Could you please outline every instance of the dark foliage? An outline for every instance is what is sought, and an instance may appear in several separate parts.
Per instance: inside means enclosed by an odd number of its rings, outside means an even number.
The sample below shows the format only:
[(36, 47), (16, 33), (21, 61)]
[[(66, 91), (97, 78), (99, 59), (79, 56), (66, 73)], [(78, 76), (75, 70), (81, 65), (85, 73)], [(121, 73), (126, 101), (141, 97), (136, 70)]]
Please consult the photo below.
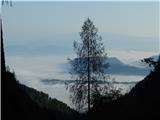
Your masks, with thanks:
[(13, 119), (18, 120), (71, 120), (78, 119), (79, 116), (77, 112), (76, 112), (70, 108), (65, 104), (57, 100), (49, 98), (48, 95), (41, 92), (36, 91), (35, 89), (29, 88), (25, 86), (20, 84), (16, 81), (15, 74), (8, 71), (6, 71), (5, 78), (6, 79), (8, 84), (6, 85), (7, 87), (5, 93), (4, 112), (4, 116), (5, 120), (9, 120)]
[(152, 119), (157, 118), (155, 119), (160, 118), (160, 94), (160, 63), (158, 63), (155, 67), (155, 69), (146, 77), (143, 80), (136, 84), (136, 86), (127, 94), (123, 96), (116, 100), (110, 101), (108, 101), (104, 98), (101, 99), (93, 108), (90, 114), (91, 119), (97, 119), (98, 116), (100, 116), (107, 119), (108, 118), (113, 118), (111, 119), (117, 118), (121, 119), (128, 118), (126, 119), (136, 118), (136, 119), (148, 117), (148, 118), (151, 117)]
[(71, 94), (70, 95), (73, 105), (75, 105), (75, 108), (79, 111), (83, 110), (88, 104), (88, 110), (89, 112), (91, 105), (92, 107), (93, 95), (96, 92), (101, 92), (102, 87), (98, 84), (98, 81), (102, 80), (106, 80), (106, 76), (104, 68), (104, 60), (101, 58), (106, 57), (106, 55), (105, 50), (103, 45), (101, 36), (99, 36), (98, 31), (98, 30), (93, 23), (88, 17), (84, 22), (82, 29), (80, 33), (81, 42), (79, 43), (76, 41), (75, 40), (73, 46), (77, 56), (77, 58), (73, 60), (70, 60), (71, 68), (70, 73), (75, 81), (74, 84), (68, 84), (67, 87), (69, 90)]
[(24, 89), (24, 92), (26, 92), (32, 100), (38, 104), (38, 106), (40, 106), (42, 108), (49, 109), (54, 111), (58, 110), (58, 111), (62, 112), (67, 115), (72, 115), (76, 114), (76, 111), (75, 111), (68, 106), (66, 106), (68, 105), (62, 102), (57, 100), (58, 99), (53, 99), (49, 97), (49, 95), (44, 93), (40, 91), (38, 91), (32, 88), (27, 87), (24, 85), (22, 85), (20, 86), (23, 91)]

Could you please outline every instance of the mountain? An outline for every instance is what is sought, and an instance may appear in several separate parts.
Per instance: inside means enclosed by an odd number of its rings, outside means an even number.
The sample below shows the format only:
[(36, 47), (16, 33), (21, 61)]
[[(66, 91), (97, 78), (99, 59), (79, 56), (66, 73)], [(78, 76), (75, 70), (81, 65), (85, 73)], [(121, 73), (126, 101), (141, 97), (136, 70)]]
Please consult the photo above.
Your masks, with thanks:
[(28, 87), (19, 83), (16, 79), (15, 74), (8, 71), (6, 71), (5, 78), (6, 82), (7, 81), (5, 85), (6, 87), (4, 97), (4, 106), (3, 111), (4, 109), (4, 115), (2, 112), (2, 117), (6, 118), (4, 119), (7, 120), (13, 120), (11, 119), (20, 120), (64, 120), (71, 120), (78, 119), (77, 117), (79, 116), (77, 112), (66, 105), (66, 104), (55, 99), (50, 98), (47, 94), (44, 93)]
[(2, 110), (5, 110), (3, 115), (2, 113), (2, 116), (6, 119), (4, 120), (9, 120), (14, 119), (19, 120), (23, 119), (24, 120), (28, 120), (37, 119), (42, 120), (46, 118), (48, 120), (50, 120), (50, 116), (45, 109), (41, 108), (33, 101), (31, 99), (28, 95), (28, 94), (23, 91), (20, 87), (20, 85), (16, 80), (15, 75), (12, 73), (7, 71), (5, 75), (6, 76), (5, 81), (7, 81), (5, 85), (6, 87), (4, 95), (5, 95), (4, 100), (4, 109)]
[[(68, 83), (73, 83), (76, 81), (72, 80), (65, 80), (51, 79), (42, 79), (41, 82), (46, 85), (51, 85), (60, 84), (64, 85)], [(136, 84), (137, 82), (132, 81), (130, 82), (112, 82), (115, 84)], [(98, 81), (99, 84), (103, 84), (107, 83), (107, 81)]]
[(149, 75), (148, 75), (141, 81), (136, 84), (135, 87), (132, 88), (130, 92), (123, 96), (122, 96), (115, 100), (107, 102), (107, 99), (105, 98), (101, 98), (92, 109), (91, 113), (91, 118), (92, 120), (96, 120), (98, 116), (101, 116), (102, 118), (110, 118), (114, 119), (116, 118), (120, 119), (123, 118), (128, 119), (132, 118), (137, 119), (147, 118), (156, 119), (160, 119), (160, 115), (159, 117), (160, 111), (159, 109), (160, 105), (160, 86), (159, 88), (160, 82), (160, 61), (156, 67), (155, 67), (153, 71), (151, 71)]
[[(104, 65), (106, 66), (105, 72), (108, 74), (123, 75), (143, 75), (143, 76), (148, 74), (150, 71), (151, 70), (147, 67), (145, 67), (143, 68), (134, 66), (126, 64), (125, 64), (117, 58), (115, 57), (106, 57), (108, 58), (104, 58), (105, 62), (108, 63)], [(68, 72), (69, 68), (70, 70), (70, 64), (68, 63), (64, 63), (66, 64), (62, 64), (61, 67), (65, 70), (63, 71)], [(108, 65), (106, 65), (109, 64), (109, 67), (107, 68)]]
[(120, 75), (146, 75), (148, 74), (150, 70), (146, 68), (142, 68), (133, 66), (126, 64), (125, 64), (118, 59), (114, 57), (111, 57), (106, 60), (109, 64), (109, 66), (107, 70), (106, 68), (106, 73)]
[(76, 81), (72, 80), (65, 80), (51, 79), (43, 79), (40, 81), (44, 84), (49, 85), (55, 84), (53, 85), (58, 84), (62, 84), (63, 85), (67, 83), (74, 83)]
[[(24, 38), (23, 43), (21, 39), (17, 39), (14, 41), (10, 40), (5, 47), (6, 53), (12, 55), (45, 55), (47, 54), (52, 55), (58, 53), (56, 54), (69, 53), (73, 53), (73, 47), (72, 49), (73, 41), (73, 40), (77, 40), (80, 41), (80, 37), (78, 33), (66, 33), (68, 34), (64, 34), (52, 35), (52, 37), (45, 37), (47, 38), (38, 37), (37, 35), (36, 39), (25, 39)], [(101, 35), (103, 39), (104, 46), (109, 50), (128, 51), (128, 50), (139, 51), (153, 51), (158, 50), (159, 40), (159, 38), (143, 37), (136, 37), (124, 35), (109, 33), (103, 32), (105, 33), (101, 33)], [(156, 45), (157, 47), (157, 49), (153, 49), (155, 48)], [(143, 47), (141, 46), (144, 45)]]

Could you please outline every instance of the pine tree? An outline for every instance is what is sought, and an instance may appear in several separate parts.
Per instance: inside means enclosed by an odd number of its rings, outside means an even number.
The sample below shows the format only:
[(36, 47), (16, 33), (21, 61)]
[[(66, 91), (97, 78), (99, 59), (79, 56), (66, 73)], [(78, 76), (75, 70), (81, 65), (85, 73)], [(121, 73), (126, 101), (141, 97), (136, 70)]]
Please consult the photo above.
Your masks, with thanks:
[[(107, 76), (106, 76), (105, 72), (106, 66), (106, 55), (104, 47), (102, 43), (102, 39), (101, 36), (98, 35), (98, 30), (90, 19), (88, 18), (84, 23), (83, 27), (82, 25), (82, 30), (80, 33), (80, 37), (82, 41), (82, 43), (77, 43), (79, 42), (74, 41), (73, 46), (75, 51), (76, 51), (77, 56), (78, 57), (73, 60), (70, 59), (71, 69), (70, 73), (75, 81), (73, 84), (69, 84), (69, 90), (71, 94), (72, 103), (74, 104), (77, 110), (81, 110), (83, 108), (88, 104), (88, 111), (90, 111), (90, 108), (94, 99), (95, 93), (96, 95), (103, 91), (103, 89), (99, 84), (100, 82), (105, 81)], [(104, 68), (105, 65), (105, 70)]]

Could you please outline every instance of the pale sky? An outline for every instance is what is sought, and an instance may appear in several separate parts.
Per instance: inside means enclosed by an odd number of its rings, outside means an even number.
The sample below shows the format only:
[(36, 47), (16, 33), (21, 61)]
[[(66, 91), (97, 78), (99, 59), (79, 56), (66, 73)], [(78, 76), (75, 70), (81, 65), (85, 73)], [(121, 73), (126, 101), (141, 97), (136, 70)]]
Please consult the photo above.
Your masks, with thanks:
[(29, 37), (42, 36), (51, 36), (54, 34), (71, 33), (75, 32), (79, 32), (82, 25), (85, 19), (89, 17), (93, 20), (95, 25), (98, 27), (100, 32), (109, 32), (117, 34), (122, 34), (131, 36), (146, 37), (159, 37), (158, 23), (159, 21), (159, 6), (158, 2), (17, 2), (13, 2), (13, 7), (3, 6), (2, 13), (4, 21), (4, 26), (7, 32), (12, 38), (17, 36), (22, 37), (26, 37), (31, 36)]
[(103, 41), (107, 52), (109, 56), (114, 56), (125, 62), (130, 60), (134, 61), (157, 54), (159, 51), (159, 2), (14, 2), (12, 7), (7, 6), (3, 6), (2, 13), (4, 36), (5, 49), (7, 65), (11, 66), (11, 68), (14, 68), (18, 76), (23, 76), (20, 78), (28, 78), (36, 76), (39, 79), (40, 76), (56, 78), (57, 75), (56, 72), (61, 74), (61, 70), (59, 67), (59, 65), (67, 61), (67, 57), (72, 58), (75, 53), (72, 46), (73, 40), (80, 39), (78, 34), (81, 30), (83, 23), (88, 16), (90, 18), (98, 29), (100, 34), (102, 35)]

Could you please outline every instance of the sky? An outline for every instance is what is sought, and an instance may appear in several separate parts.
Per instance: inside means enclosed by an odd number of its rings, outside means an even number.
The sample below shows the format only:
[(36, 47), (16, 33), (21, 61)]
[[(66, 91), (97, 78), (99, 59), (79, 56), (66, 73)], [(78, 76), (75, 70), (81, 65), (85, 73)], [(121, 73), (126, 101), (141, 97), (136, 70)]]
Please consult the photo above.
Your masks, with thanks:
[(117, 34), (122, 34), (131, 36), (146, 37), (159, 37), (159, 32), (157, 27), (159, 20), (159, 6), (158, 2), (13, 2), (13, 6), (9, 7), (5, 5), (2, 10), (4, 22), (8, 25), (4, 26), (9, 30), (10, 37), (17, 36), (24, 38), (31, 37), (37, 37), (37, 35), (40, 37), (52, 36), (54, 34), (64, 34), (68, 33), (79, 32), (82, 25), (85, 19), (89, 17), (99, 29), (100, 32), (109, 32)]
[(79, 34), (84, 21), (89, 17), (93, 22), (98, 29), (101, 36), (102, 36), (104, 45), (108, 56), (114, 56), (127, 63), (130, 63), (140, 59), (154, 55), (159, 53), (159, 45), (160, 47), (159, 38), (159, 2), (13, 2), (13, 6), (11, 7), (4, 5), (2, 8), (2, 14), (6, 59), (7, 64), (16, 72), (19, 79), (26, 79), (25, 83), (29, 79), (56, 78), (63, 77), (63, 70), (60, 68), (61, 64), (66, 63), (68, 58), (75, 58), (75, 53), (73, 50), (73, 40), (77, 40), (80, 41)]

